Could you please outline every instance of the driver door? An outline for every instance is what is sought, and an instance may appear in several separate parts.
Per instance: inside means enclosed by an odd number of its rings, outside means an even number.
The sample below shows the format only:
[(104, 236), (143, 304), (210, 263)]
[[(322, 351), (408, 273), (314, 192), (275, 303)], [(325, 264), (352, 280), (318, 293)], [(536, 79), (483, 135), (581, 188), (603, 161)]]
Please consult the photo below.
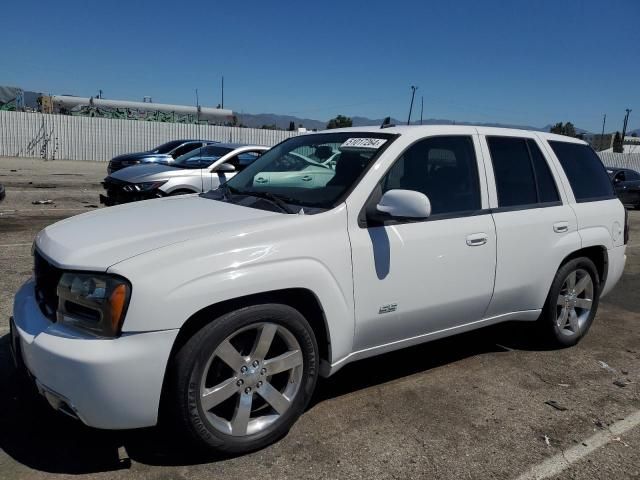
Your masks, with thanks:
[(458, 135), (426, 138), (409, 147), (395, 162), (378, 186), (365, 209), (374, 209), (384, 191), (395, 189), (414, 190), (428, 195), (433, 213), (427, 219), (415, 221), (387, 220), (383, 224), (370, 222), (365, 212), (349, 212), (351, 216), (360, 214), (358, 221), (349, 222), (349, 232), (352, 248), (356, 325), (355, 350), (361, 350), (410, 339), (437, 333), (481, 320), (489, 304), (493, 290), (496, 264), (496, 236), (494, 224), (488, 206), (488, 199), (483, 164), (477, 162), (478, 141), (476, 135)]

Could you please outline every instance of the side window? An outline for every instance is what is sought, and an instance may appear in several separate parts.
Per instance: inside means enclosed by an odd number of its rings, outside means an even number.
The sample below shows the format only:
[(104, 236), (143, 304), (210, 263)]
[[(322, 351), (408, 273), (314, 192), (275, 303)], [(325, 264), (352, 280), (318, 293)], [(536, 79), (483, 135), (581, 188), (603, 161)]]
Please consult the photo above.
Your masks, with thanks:
[(637, 172), (630, 170), (628, 172), (627, 170), (626, 181), (635, 181), (640, 180), (640, 174)]
[(558, 158), (566, 174), (577, 201), (592, 201), (612, 198), (614, 194), (612, 183), (599, 157), (588, 145), (558, 141), (548, 141), (549, 144)]
[(491, 155), (496, 183), (499, 207), (508, 207), (533, 204), (537, 204), (537, 192), (534, 174), (526, 141), (525, 139), (513, 137), (487, 137), (487, 141)]
[(241, 171), (256, 160), (260, 156), (259, 152), (252, 152), (250, 151), (248, 152), (241, 153), (226, 162), (231, 164), (235, 167), (236, 171)]
[(444, 136), (428, 138), (418, 142), (405, 151), (383, 178), (381, 185), (383, 193), (392, 189), (407, 189), (424, 193), (430, 200), (433, 214), (449, 214), (477, 210), (481, 209), (481, 203), (477, 163), (472, 139), (468, 136)]
[(532, 139), (528, 139), (527, 143), (531, 157), (538, 189), (538, 199), (539, 203), (556, 202), (560, 201), (560, 199), (555, 181), (547, 162), (535, 141)]
[(617, 173), (614, 178), (614, 183), (616, 183), (626, 181), (626, 176), (624, 171), (621, 171)]
[(188, 143), (186, 144), (181, 146), (174, 151), (172, 155), (174, 158), (178, 158), (178, 157), (187, 153), (194, 150), (194, 149), (198, 148), (203, 144), (199, 143)]

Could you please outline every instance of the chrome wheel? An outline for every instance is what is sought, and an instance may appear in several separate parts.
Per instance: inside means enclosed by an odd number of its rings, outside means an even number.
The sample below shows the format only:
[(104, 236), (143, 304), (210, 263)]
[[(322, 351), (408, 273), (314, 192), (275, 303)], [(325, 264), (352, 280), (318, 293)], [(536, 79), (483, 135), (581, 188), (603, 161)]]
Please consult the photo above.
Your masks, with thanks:
[(594, 297), (594, 285), (591, 276), (585, 269), (580, 268), (571, 272), (566, 278), (561, 288), (557, 301), (556, 323), (561, 333), (570, 336), (578, 334), (587, 322), (592, 308)]
[(244, 436), (261, 432), (280, 418), (289, 408), (300, 389), (303, 373), (303, 355), (299, 344), (294, 335), (284, 326), (267, 322), (250, 325), (235, 332), (220, 343), (209, 359), (203, 371), (200, 387), (199, 404), (211, 426), (222, 433), (235, 436)]

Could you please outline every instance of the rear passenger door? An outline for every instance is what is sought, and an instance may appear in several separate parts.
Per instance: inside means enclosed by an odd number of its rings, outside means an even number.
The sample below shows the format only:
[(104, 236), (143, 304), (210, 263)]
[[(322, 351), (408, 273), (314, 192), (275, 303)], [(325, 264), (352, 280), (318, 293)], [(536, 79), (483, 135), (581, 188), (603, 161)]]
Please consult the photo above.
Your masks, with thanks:
[(493, 297), (485, 316), (490, 317), (514, 314), (513, 319), (534, 320), (542, 307), (557, 269), (563, 259), (580, 246), (576, 217), (565, 196), (564, 191), (554, 178), (555, 166), (547, 161), (543, 153), (543, 149), (535, 136), (506, 136), (484, 135), (482, 143), (491, 166), (487, 168), (491, 205), (497, 233), (497, 254), (496, 277)]

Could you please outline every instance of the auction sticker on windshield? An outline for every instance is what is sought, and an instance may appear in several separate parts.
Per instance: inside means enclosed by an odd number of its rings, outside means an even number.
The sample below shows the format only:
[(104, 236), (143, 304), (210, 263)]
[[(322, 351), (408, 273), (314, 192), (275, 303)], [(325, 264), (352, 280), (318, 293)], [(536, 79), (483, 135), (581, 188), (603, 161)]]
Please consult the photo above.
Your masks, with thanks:
[(367, 150), (380, 148), (388, 140), (379, 138), (348, 138), (340, 147), (340, 149), (363, 149)]

